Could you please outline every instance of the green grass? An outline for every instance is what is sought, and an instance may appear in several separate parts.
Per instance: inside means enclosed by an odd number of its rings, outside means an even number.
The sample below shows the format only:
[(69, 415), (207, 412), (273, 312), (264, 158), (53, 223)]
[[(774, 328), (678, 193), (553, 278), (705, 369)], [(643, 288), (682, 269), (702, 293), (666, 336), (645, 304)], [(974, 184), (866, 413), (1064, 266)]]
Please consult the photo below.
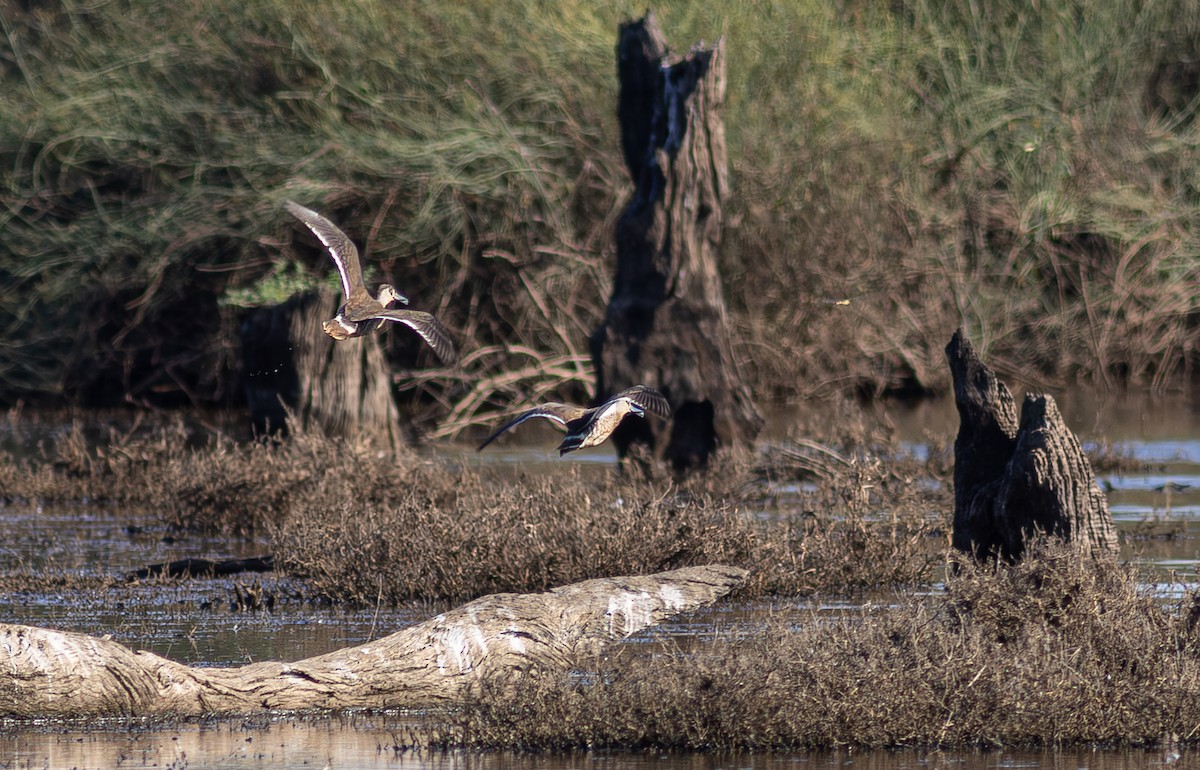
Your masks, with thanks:
[[(356, 238), (377, 280), (392, 279), (421, 306), (445, 318), (466, 351), (521, 344), (555, 360), (581, 362), (606, 302), (613, 262), (613, 223), (629, 189), (616, 133), (614, 41), (618, 22), (645, 9), (632, 3), (564, 8), (531, 0), (427, 6), (381, 3), (176, 3), (168, 14), (145, 0), (101, 1), (2, 11), (0, 130), (0, 401), (61, 397), (75, 402), (222, 400), (234, 393), (237, 306), (294, 279), (319, 281), (331, 268), (322, 252), (290, 246), (297, 228), (280, 206), (289, 197), (324, 212)], [(921, 0), (889, 5), (718, 1), (710, 3), (665, 2), (654, 8), (676, 50), (724, 36), (728, 59), (727, 122), (732, 179), (723, 267), (740, 358), (760, 398), (825, 390), (945, 389), (941, 347), (962, 323), (1003, 373), (1050, 385), (1073, 379), (1168, 386), (1195, 362), (1198, 256), (1195, 94), (1186, 85), (1200, 19), (1183, 4), (1122, 2), (1097, 9), (1061, 0), (1032, 11), (1011, 0), (962, 5)], [(518, 363), (509, 355), (486, 355), (468, 375), (481, 382)], [(441, 410), (452, 409), (462, 389), (427, 381)], [(580, 388), (590, 376), (579, 364), (558, 370), (563, 388)], [(471, 398), (500, 405), (523, 394), (500, 388)]]

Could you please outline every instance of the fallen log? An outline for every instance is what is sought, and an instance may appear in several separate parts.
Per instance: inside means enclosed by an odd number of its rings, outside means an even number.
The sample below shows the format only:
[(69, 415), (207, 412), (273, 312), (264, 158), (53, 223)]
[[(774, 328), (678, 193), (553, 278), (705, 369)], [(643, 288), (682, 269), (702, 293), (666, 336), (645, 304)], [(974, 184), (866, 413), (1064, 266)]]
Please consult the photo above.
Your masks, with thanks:
[(744, 582), (747, 572), (739, 568), (715, 565), (687, 568), (645, 576), (593, 579), (538, 594), (500, 594), (484, 597), (378, 640), (292, 663), (262, 662), (234, 668), (191, 667), (103, 638), (22, 625), (0, 624), (0, 717), (57, 718), (102, 715), (145, 716), (187, 716), (260, 712), (266, 710), (373, 708), (422, 708), (453, 705), (485, 681), (493, 683), (547, 669), (561, 669), (615, 641), (681, 613), (709, 604)]
[(960, 328), (946, 348), (961, 425), (955, 442), (955, 505), (952, 545), (979, 560), (998, 557), (1011, 561), (1019, 560), (1031, 538), (1040, 534), (1055, 537), (1076, 545), (1080, 551), (1091, 556), (1114, 555), (1118, 549), (1116, 531), (1105, 499), (1076, 437), (1065, 424), (1052, 396), (1040, 394), (1026, 394), (1018, 421), (1015, 402), (1010, 391), (981, 360)]

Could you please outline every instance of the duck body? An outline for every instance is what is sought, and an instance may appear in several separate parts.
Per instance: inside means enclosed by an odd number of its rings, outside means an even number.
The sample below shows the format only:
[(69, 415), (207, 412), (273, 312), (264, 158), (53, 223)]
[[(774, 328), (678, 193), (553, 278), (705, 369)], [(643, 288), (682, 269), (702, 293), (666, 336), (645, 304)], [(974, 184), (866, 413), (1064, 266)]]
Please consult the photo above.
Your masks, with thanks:
[(582, 417), (566, 424), (567, 431), (558, 448), (561, 456), (569, 452), (599, 445), (607, 440), (626, 416), (633, 415), (645, 418), (646, 409), (628, 397), (611, 399)]
[[(368, 292), (365, 302), (361, 297), (352, 307), (349, 300), (342, 304), (333, 318), (323, 323), (323, 329), (332, 338), (339, 340), (365, 336), (376, 331), (385, 323), (386, 316), (380, 314), (397, 309), (396, 305), (408, 305), (408, 298), (396, 291), (391, 285), (385, 284), (379, 288), (378, 298), (371, 298)], [(413, 311), (405, 311), (409, 314), (426, 315)], [(392, 320), (402, 320), (398, 318)]]

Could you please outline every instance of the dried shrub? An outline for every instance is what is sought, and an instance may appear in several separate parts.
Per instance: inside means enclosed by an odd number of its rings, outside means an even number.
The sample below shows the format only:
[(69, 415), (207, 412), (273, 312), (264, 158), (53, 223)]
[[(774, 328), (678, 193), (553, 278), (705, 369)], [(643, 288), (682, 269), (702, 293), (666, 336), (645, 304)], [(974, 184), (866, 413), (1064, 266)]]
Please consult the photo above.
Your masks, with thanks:
[(963, 572), (938, 596), (899, 595), (890, 607), (867, 606), (834, 619), (815, 613), (770, 621), (763, 630), (724, 634), (705, 649), (600, 659), (567, 676), (526, 677), (510, 689), (484, 690), (458, 718), (454, 741), (475, 747), (557, 751), (595, 749), (762, 751), (842, 746), (1058, 746), (1083, 743), (1145, 745), (1190, 735), (1200, 718), (1200, 651), (1182, 610), (1169, 611), (1140, 593), (1132, 573), (1112, 564), (1081, 563), (1067, 548), (1045, 548), (1017, 567)]
[[(910, 462), (884, 463), (884, 447), (855, 449), (852, 461), (811, 486), (797, 480), (795, 470), (730, 452), (705, 475), (678, 481), (593, 473), (567, 463), (554, 475), (459, 467), (413, 453), (393, 454), (295, 431), (287, 441), (239, 444), (220, 436), (190, 439), (182, 424), (140, 436), (115, 434), (93, 447), (77, 427), (46, 448), (37, 463), (0, 452), (0, 478), (7, 496), (46, 501), (111, 501), (152, 511), (167, 523), (181, 528), (269, 537), (279, 566), (306, 579), (316, 593), (343, 601), (459, 600), (497, 591), (533, 591), (592, 577), (651, 572), (695, 564), (729, 563), (753, 570), (748, 593), (795, 595), (829, 587), (862, 587), (926, 581), (933, 574), (947, 517), (942, 494)], [(795, 489), (780, 496), (778, 486)]]
[(323, 593), (360, 602), (417, 598), (461, 599), (498, 591), (532, 591), (593, 577), (645, 573), (698, 564), (727, 562), (753, 571), (745, 594), (798, 595), (821, 589), (845, 589), (916, 583), (930, 579), (939, 563), (948, 511), (937, 506), (945, 496), (911, 465), (894, 466), (867, 456), (782, 505), (743, 456), (729, 455), (708, 475), (678, 482), (609, 476), (590, 478), (574, 466), (552, 476), (527, 474), (505, 479), (492, 471), (423, 466), (412, 485), (374, 498), (387, 501), (374, 505), (359, 493), (372, 485), (361, 476), (333, 474), (325, 497), (296, 498), (273, 537), (280, 561)]
[(418, 487), (404, 490), (385, 505), (365, 505), (337, 499), (296, 503), (274, 540), (287, 568), (305, 576), (316, 591), (360, 601), (442, 598), (454, 601), (501, 591), (538, 591), (592, 577), (647, 573), (697, 564), (754, 562), (759, 548), (773, 549), (726, 505), (706, 499), (686, 499), (618, 482), (589, 483), (569, 472), (558, 478), (520, 479), (514, 484), (497, 485), (476, 473), (423, 474)]

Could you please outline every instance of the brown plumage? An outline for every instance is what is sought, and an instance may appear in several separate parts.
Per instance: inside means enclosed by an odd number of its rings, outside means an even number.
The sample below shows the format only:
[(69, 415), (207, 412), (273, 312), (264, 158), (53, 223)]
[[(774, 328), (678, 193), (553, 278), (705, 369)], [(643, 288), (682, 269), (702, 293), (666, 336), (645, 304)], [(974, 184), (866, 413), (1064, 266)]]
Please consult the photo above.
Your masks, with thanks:
[(647, 411), (664, 419), (670, 418), (671, 412), (668, 402), (662, 394), (648, 386), (637, 385), (618, 393), (597, 407), (589, 408), (555, 402), (549, 402), (521, 413), (503, 425), (478, 446), (477, 451), (481, 450), (505, 432), (529, 419), (538, 418), (548, 419), (567, 432), (558, 448), (561, 455), (574, 450), (598, 445), (606, 441), (623, 419), (631, 413), (643, 418)]
[(396, 303), (407, 305), (409, 300), (389, 284), (381, 284), (377, 297), (372, 297), (364, 282), (357, 248), (347, 235), (324, 216), (288, 200), (285, 204), (286, 209), (308, 227), (326, 248), (339, 272), (345, 299), (334, 318), (324, 322), (323, 330), (336, 340), (360, 337), (375, 331), (386, 321), (401, 323), (411, 328), (424, 339), (443, 362), (449, 363), (456, 359), (455, 349), (447, 328), (431, 313), (392, 307)]

